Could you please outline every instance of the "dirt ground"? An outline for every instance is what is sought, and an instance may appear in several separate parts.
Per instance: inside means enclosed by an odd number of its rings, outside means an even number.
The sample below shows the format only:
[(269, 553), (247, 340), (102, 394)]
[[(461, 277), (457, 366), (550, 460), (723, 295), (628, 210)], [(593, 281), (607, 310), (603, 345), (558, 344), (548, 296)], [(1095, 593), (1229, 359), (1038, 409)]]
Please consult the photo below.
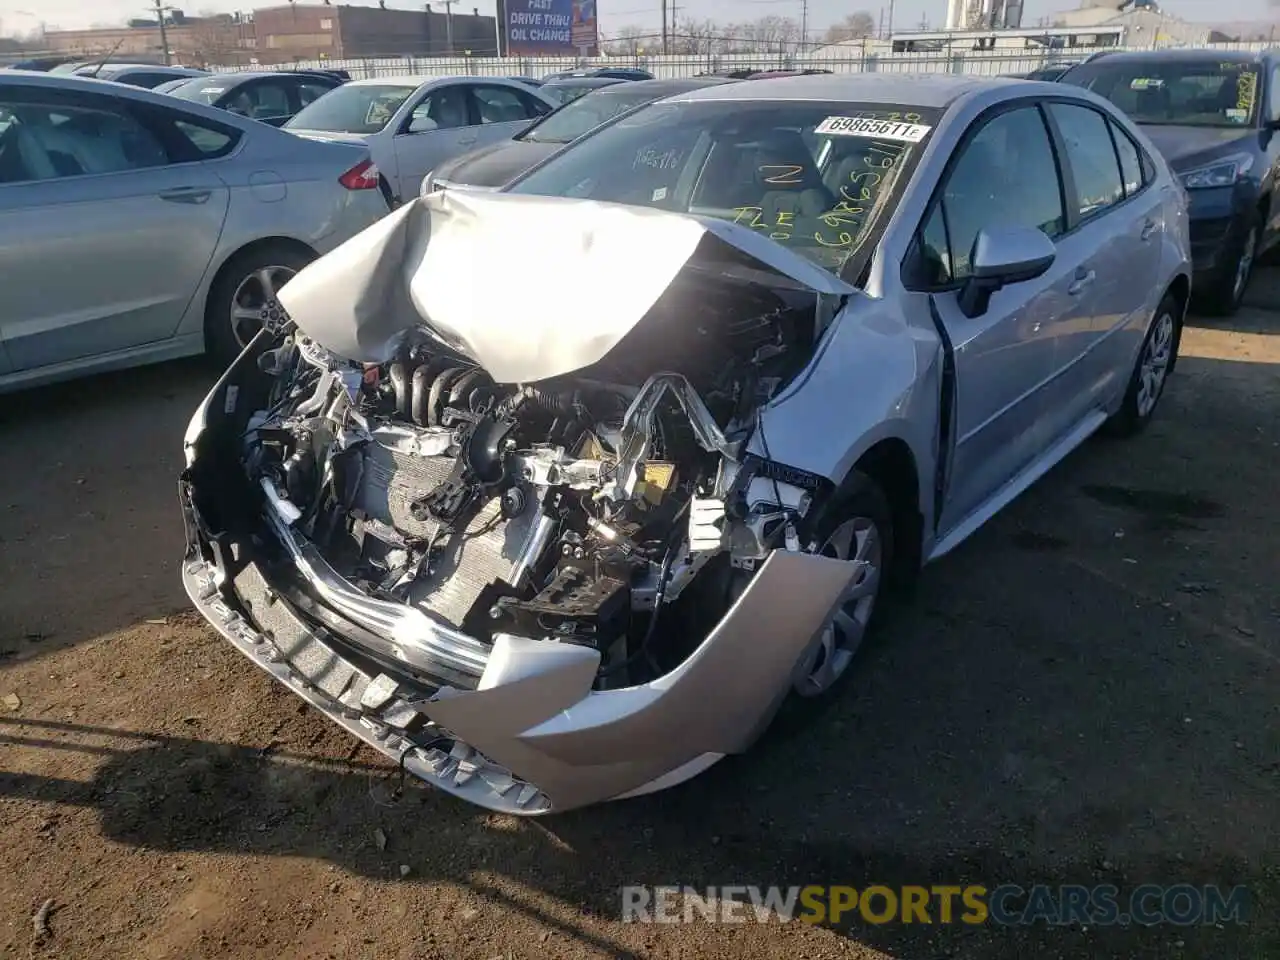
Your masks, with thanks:
[[(411, 790), (393, 803), (389, 766), (275, 685), (188, 612), (176, 569), (182, 547), (176, 488), (183, 426), (212, 379), (202, 363), (174, 364), (6, 398), (0, 413), (0, 956), (68, 957), (670, 958), (831, 957), (1280, 957), (1280, 509), (1274, 501), (1280, 453), (1280, 311), (1280, 274), (1258, 281), (1248, 310), (1229, 322), (1193, 320), (1156, 424), (1136, 441), (1093, 440), (953, 555), (927, 571), (914, 602), (894, 615), (837, 701), (809, 726), (782, 725), (756, 748), (675, 791), (534, 822), (487, 815), (433, 791)], [(1110, 929), (936, 926), (643, 925), (619, 923), (620, 884), (870, 884), (1247, 883), (1255, 902), (1247, 925)], [(50, 899), (47, 936), (34, 938), (32, 916)]]

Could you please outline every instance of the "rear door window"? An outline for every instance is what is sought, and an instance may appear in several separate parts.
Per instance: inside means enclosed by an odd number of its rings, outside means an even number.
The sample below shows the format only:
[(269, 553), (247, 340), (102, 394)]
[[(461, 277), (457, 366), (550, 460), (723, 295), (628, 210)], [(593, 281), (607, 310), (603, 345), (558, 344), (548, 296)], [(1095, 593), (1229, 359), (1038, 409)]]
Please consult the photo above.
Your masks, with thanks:
[(477, 113), (477, 118), (481, 124), (515, 122), (534, 118), (538, 115), (532, 112), (526, 102), (515, 89), (500, 86), (484, 85), (473, 85), (471, 89)]
[(62, 91), (42, 91), (8, 87), (0, 91), (0, 184), (118, 173), (166, 165), (172, 160), (160, 137), (137, 119), (125, 103), (109, 97), (79, 94), (68, 96)]
[(1117, 125), (1109, 122), (1110, 128), (1120, 162), (1125, 197), (1132, 196), (1141, 190), (1144, 184), (1141, 149), (1127, 133)]
[(1119, 158), (1108, 128), (1108, 122), (1101, 112), (1085, 106), (1055, 102), (1047, 107), (1062, 137), (1075, 185), (1075, 196), (1072, 200), (1079, 218), (1085, 220), (1101, 214), (1124, 198), (1125, 192)]

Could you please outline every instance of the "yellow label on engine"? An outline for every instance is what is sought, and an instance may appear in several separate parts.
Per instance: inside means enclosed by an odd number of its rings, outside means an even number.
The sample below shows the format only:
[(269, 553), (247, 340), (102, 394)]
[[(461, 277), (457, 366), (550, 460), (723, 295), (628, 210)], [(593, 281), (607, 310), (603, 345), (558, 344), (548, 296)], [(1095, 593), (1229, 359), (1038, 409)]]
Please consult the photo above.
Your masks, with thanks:
[(670, 488), (675, 472), (675, 464), (660, 462), (650, 462), (645, 464), (643, 477), (638, 487), (639, 495), (655, 507), (660, 504), (666, 491)]

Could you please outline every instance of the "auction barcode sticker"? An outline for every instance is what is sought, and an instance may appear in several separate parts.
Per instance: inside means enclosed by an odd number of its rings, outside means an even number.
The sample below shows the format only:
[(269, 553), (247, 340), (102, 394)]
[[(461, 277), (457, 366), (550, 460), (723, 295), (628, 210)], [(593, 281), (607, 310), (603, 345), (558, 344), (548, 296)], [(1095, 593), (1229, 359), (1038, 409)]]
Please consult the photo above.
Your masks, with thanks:
[(886, 140), (916, 143), (921, 142), (931, 129), (931, 126), (901, 122), (852, 117), (830, 116), (816, 127), (815, 134), (859, 136), (868, 136)]

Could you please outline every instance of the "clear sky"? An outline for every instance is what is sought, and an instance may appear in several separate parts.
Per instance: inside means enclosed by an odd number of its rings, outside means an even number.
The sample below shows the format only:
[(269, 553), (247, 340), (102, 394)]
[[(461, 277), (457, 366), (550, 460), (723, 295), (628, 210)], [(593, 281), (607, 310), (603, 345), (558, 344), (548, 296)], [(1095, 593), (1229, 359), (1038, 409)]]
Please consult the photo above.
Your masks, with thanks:
[[(0, 34), (26, 33), (43, 22), (50, 28), (81, 28), (99, 24), (115, 24), (146, 13), (147, 0), (0, 0)], [(800, 18), (803, 0), (677, 0), (679, 15), (699, 19), (707, 18), (727, 23), (744, 21), (771, 14)], [(1164, 0), (1165, 11), (1185, 19), (1223, 21), (1280, 18), (1280, 7), (1265, 0)], [(660, 0), (597, 0), (604, 34), (628, 24), (655, 28), (661, 23)], [(887, 12), (889, 0), (809, 0), (809, 22), (815, 32), (853, 11), (864, 9), (878, 19), (882, 6)], [(927, 15), (933, 28), (940, 26), (945, 16), (946, 0), (895, 0), (894, 23), (900, 30), (918, 24), (922, 15)], [(233, 12), (270, 4), (248, 0), (195, 0), (187, 5), (180, 0), (166, 0), (191, 15), (201, 12)], [(1026, 0), (1025, 23), (1034, 24), (1040, 17), (1061, 9), (1079, 6), (1079, 0)], [(493, 12), (494, 0), (461, 0), (456, 10), (477, 5), (484, 14)], [(421, 9), (421, 4), (407, 0), (387, 0), (390, 7)], [(352, 5), (376, 6), (375, 0), (350, 0)]]

